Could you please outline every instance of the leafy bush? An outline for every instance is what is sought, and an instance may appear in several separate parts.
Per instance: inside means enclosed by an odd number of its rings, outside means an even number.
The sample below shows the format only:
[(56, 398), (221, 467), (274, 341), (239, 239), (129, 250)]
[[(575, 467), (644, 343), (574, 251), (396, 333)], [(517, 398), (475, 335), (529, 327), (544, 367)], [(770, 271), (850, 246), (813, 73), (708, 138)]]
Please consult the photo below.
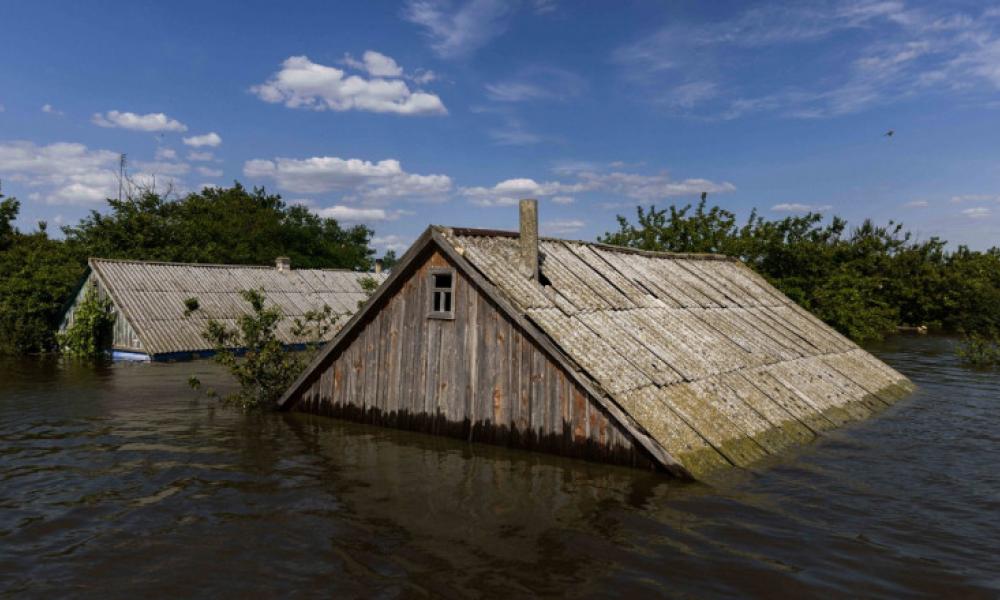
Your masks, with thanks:
[(113, 328), (115, 320), (112, 303), (109, 299), (101, 298), (95, 287), (89, 287), (85, 293), (84, 297), (78, 304), (73, 315), (73, 323), (63, 332), (56, 335), (60, 348), (66, 355), (77, 357), (94, 357), (102, 355), (112, 348), (113, 336)]
[[(281, 310), (275, 306), (267, 306), (263, 292), (256, 290), (244, 290), (241, 295), (252, 311), (239, 317), (235, 328), (230, 328), (213, 319), (208, 319), (202, 337), (212, 344), (215, 361), (224, 366), (234, 377), (239, 387), (236, 392), (221, 398), (224, 404), (234, 406), (246, 411), (272, 410), (283, 393), (306, 366), (310, 354), (293, 352), (278, 339), (275, 329), (282, 318)], [(324, 305), (322, 309), (309, 312), (301, 318), (295, 318), (292, 334), (302, 340), (307, 349), (314, 351), (337, 325), (340, 315), (335, 315), (329, 306)], [(196, 298), (190, 298), (185, 301), (185, 315), (189, 316), (201, 309)], [(194, 389), (201, 389), (201, 382), (193, 376), (188, 383)], [(208, 390), (209, 396), (218, 396), (213, 390)]]
[[(213, 319), (209, 319), (201, 336), (212, 345), (214, 350), (214, 360), (225, 367), (235, 378), (239, 386), (237, 391), (221, 398), (224, 404), (232, 405), (248, 411), (273, 409), (281, 395), (304, 368), (302, 358), (288, 351), (276, 335), (276, 328), (283, 315), (277, 307), (266, 305), (263, 293), (256, 290), (246, 290), (241, 292), (243, 299), (250, 304), (251, 312), (238, 317), (236, 328), (230, 328)], [(191, 314), (199, 310), (196, 303), (189, 300), (184, 303)], [(195, 377), (188, 380), (192, 388), (197, 389), (202, 385)], [(210, 395), (216, 396), (215, 391), (209, 391)]]
[(1000, 335), (988, 335), (973, 334), (963, 336), (956, 349), (956, 353), (962, 363), (977, 367), (1000, 367)]

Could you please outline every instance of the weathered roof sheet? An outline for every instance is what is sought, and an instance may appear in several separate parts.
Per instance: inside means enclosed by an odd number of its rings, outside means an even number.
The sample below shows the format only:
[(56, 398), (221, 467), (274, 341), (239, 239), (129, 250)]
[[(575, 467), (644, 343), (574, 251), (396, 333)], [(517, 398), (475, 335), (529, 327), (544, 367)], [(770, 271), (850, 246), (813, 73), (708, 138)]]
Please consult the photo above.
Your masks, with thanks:
[(739, 261), (720, 256), (644, 252), (598, 244), (543, 238), (540, 243), (541, 283), (518, 272), (518, 237), (506, 232), (437, 228), (442, 237), (495, 287), (516, 311), (529, 319), (674, 458), (696, 477), (727, 464), (744, 466), (814, 436), (820, 431), (871, 415), (912, 388), (907, 379), (808, 313)]
[[(206, 321), (211, 318), (232, 326), (240, 315), (249, 312), (249, 306), (240, 295), (241, 291), (251, 289), (263, 290), (268, 303), (279, 307), (284, 317), (276, 329), (282, 342), (290, 344), (302, 342), (292, 334), (295, 318), (328, 305), (336, 315), (352, 315), (367, 297), (360, 284), (362, 277), (374, 277), (380, 283), (386, 276), (342, 270), (318, 270), (298, 269), (279, 271), (273, 267), (193, 264), (91, 259), (90, 266), (137, 334), (146, 353), (153, 355), (209, 350), (210, 346), (201, 336)], [(198, 298), (200, 310), (185, 318), (185, 299)], [(331, 331), (325, 338), (331, 340), (337, 331)], [(339, 324), (347, 323), (347, 318), (340, 318)]]

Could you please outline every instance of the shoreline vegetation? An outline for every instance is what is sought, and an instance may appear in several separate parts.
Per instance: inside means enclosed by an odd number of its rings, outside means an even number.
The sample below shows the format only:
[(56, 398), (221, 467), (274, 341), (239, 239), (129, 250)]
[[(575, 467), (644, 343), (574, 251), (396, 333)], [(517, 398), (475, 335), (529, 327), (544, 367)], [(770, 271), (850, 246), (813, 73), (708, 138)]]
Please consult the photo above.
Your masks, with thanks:
[[(735, 214), (719, 206), (709, 206), (705, 194), (697, 205), (637, 208), (635, 222), (618, 215), (618, 229), (598, 237), (601, 242), (645, 250), (718, 253), (737, 257), (806, 309), (857, 342), (877, 340), (901, 327), (964, 334), (967, 362), (981, 364), (980, 356), (996, 359), (1000, 327), (1000, 247), (978, 252), (962, 246), (952, 249), (938, 237), (919, 242), (897, 222), (879, 225), (867, 220), (852, 229), (844, 219), (813, 213), (769, 221), (754, 211), (743, 224), (738, 224)], [(344, 268), (368, 271), (375, 253), (369, 246), (374, 232), (362, 224), (346, 228), (333, 219), (318, 217), (303, 206), (286, 204), (280, 197), (257, 187), (250, 191), (237, 182), (228, 188), (208, 188), (178, 198), (151, 190), (135, 190), (122, 200), (109, 199), (107, 213), (93, 211), (74, 225), (62, 226), (62, 238), (51, 237), (43, 221), (34, 232), (20, 232), (14, 225), (21, 206), (17, 199), (0, 197), (0, 356), (53, 352), (61, 347), (56, 332), (64, 309), (85, 273), (87, 257), (236, 264), (268, 264), (278, 255), (290, 256), (294, 265), (304, 268)], [(81, 332), (71, 332), (83, 341), (72, 345), (77, 355), (94, 344)]]

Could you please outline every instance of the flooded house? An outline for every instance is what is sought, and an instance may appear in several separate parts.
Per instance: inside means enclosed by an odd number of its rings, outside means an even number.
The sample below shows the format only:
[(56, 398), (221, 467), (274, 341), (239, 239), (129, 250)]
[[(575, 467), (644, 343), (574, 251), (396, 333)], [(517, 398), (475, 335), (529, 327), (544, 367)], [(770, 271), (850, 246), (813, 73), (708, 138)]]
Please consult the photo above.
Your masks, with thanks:
[[(343, 324), (368, 296), (360, 280), (369, 276), (380, 282), (386, 278), (377, 261), (375, 273), (319, 269), (293, 269), (288, 258), (279, 256), (274, 266), (228, 265), (156, 262), (91, 258), (81, 286), (65, 313), (59, 330), (64, 331), (73, 324), (77, 308), (92, 288), (99, 297), (109, 299), (114, 317), (112, 351), (114, 358), (140, 360), (170, 360), (210, 354), (213, 348), (202, 336), (207, 320), (212, 319), (233, 327), (240, 315), (249, 312), (249, 305), (239, 294), (245, 290), (262, 290), (268, 303), (279, 308), (284, 316), (277, 327), (277, 336), (284, 344), (293, 345), (303, 342), (293, 334), (294, 319), (328, 305)], [(195, 313), (186, 314), (186, 300), (196, 298), (200, 307)], [(325, 337), (332, 338), (336, 331), (332, 331)]]
[(537, 236), (537, 203), (522, 200), (520, 232), (431, 226), (418, 238), (375, 294), (322, 351), (280, 400), (282, 408), (324, 414), (357, 421), (665, 471), (686, 478), (698, 478), (732, 465), (745, 467), (844, 424), (869, 417), (890, 405), (913, 388), (907, 379), (805, 311), (738, 260), (718, 255), (661, 253)]

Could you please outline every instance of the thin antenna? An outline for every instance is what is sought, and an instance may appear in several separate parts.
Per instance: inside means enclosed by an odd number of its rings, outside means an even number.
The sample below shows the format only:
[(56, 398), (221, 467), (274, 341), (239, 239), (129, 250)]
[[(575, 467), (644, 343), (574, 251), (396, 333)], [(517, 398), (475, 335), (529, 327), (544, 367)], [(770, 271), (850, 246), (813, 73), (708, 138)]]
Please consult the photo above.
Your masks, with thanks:
[(119, 177), (118, 202), (121, 202), (122, 198), (124, 181), (126, 166), (127, 158), (125, 153), (120, 153), (120, 159), (119, 170), (120, 168)]

